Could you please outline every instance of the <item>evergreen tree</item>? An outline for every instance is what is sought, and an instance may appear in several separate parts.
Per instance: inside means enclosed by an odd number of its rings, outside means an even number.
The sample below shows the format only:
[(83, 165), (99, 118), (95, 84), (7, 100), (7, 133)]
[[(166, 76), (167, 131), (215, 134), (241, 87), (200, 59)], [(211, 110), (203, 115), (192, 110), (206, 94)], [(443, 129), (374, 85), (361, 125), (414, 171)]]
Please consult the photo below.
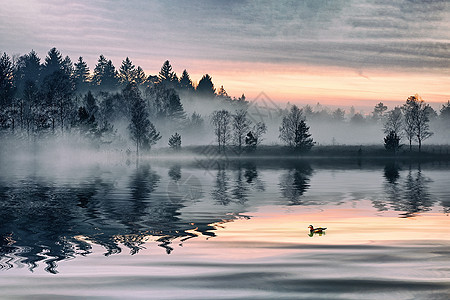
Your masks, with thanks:
[(98, 109), (97, 101), (91, 92), (90, 90), (85, 96), (84, 99), (85, 106), (86, 110), (90, 116), (94, 116), (97, 112), (99, 108)]
[(102, 86), (107, 89), (115, 89), (117, 88), (119, 83), (116, 69), (111, 60), (108, 60), (104, 72), (104, 77), (102, 82)]
[(4, 54), (0, 58), (0, 108), (10, 105), (12, 101), (14, 93), (14, 71), (11, 59), (6, 53), (2, 53)]
[(179, 123), (186, 119), (186, 115), (182, 106), (180, 98), (177, 93), (173, 90), (173, 91), (170, 95), (168, 100), (167, 111), (167, 117), (171, 120), (175, 122)]
[(169, 138), (169, 142), (168, 143), (169, 147), (175, 150), (179, 150), (181, 147), (181, 135), (176, 132), (176, 133)]
[(23, 94), (26, 86), (32, 84), (37, 85), (39, 82), (41, 67), (40, 63), (40, 59), (33, 49), (31, 52), (20, 57), (17, 61), (16, 68), (16, 72), (15, 76), (18, 95), (20, 98)]
[(82, 91), (88, 87), (89, 81), (90, 79), (89, 68), (87, 64), (83, 59), (84, 58), (80, 56), (78, 60), (74, 65), (74, 80), (77, 91), (78, 90)]
[(345, 120), (345, 111), (339, 108), (337, 108), (332, 114), (332, 120), (338, 122), (344, 122)]
[(158, 75), (159, 82), (161, 83), (168, 84), (172, 83), (172, 82), (174, 78), (174, 73), (172, 69), (172, 67), (169, 61), (167, 59), (163, 64), (160, 71)]
[(118, 79), (117, 72), (111, 60), (107, 60), (103, 55), (100, 55), (98, 62), (94, 70), (93, 81), (94, 84), (99, 87), (103, 90), (107, 90), (108, 89), (113, 90), (117, 88), (118, 84)]
[(400, 143), (400, 138), (395, 131), (391, 130), (389, 133), (384, 139), (384, 145), (386, 150), (391, 151), (395, 154), (401, 146)]
[(119, 71), (119, 75), (120, 81), (123, 85), (126, 85), (130, 83), (135, 82), (136, 76), (136, 70), (134, 65), (131, 60), (127, 57), (125, 57), (127, 58), (123, 61)]
[(289, 113), (283, 117), (281, 126), (280, 127), (280, 139), (290, 146), (298, 150), (302, 151), (306, 151), (310, 150), (314, 143), (309, 132), (309, 128), (304, 121), (304, 117), (301, 110), (295, 105), (293, 105)]
[(138, 66), (135, 73), (135, 77), (134, 80), (138, 86), (143, 86), (146, 80), (146, 76), (143, 70), (140, 66)]
[(213, 99), (215, 96), (215, 91), (214, 84), (213, 84), (211, 76), (207, 74), (205, 74), (201, 79), (198, 84), (196, 91), (198, 96), (208, 99)]
[(63, 61), (62, 64), (63, 71), (72, 79), (74, 74), (74, 66), (69, 56), (66, 56)]
[(91, 138), (94, 136), (97, 126), (96, 119), (95, 121), (95, 116), (89, 113), (87, 109), (83, 106), (79, 107), (77, 117), (77, 124), (81, 135)]
[(384, 114), (384, 113), (387, 109), (387, 106), (386, 106), (381, 102), (375, 106), (373, 111), (372, 113), (372, 117), (375, 122), (377, 122), (383, 118)]
[(55, 131), (55, 121), (59, 122), (62, 133), (66, 125), (65, 121), (70, 117), (73, 104), (71, 97), (74, 91), (74, 86), (68, 75), (62, 69), (54, 72), (52, 74), (47, 76), (44, 80), (42, 89), (44, 93), (46, 110), (48, 111), (52, 121), (52, 130)]
[(446, 104), (442, 105), (441, 109), (440, 110), (440, 116), (441, 120), (445, 120), (450, 121), (450, 99)]
[(94, 72), (92, 80), (95, 85), (100, 86), (101, 82), (102, 83), (105, 72), (106, 66), (108, 62), (104, 56), (102, 55), (101, 54), (96, 65), (94, 69)]
[(143, 99), (139, 97), (135, 97), (133, 105), (131, 109), (131, 121), (129, 127), (131, 138), (136, 144), (136, 152), (139, 156), (139, 148), (146, 148), (150, 149), (151, 146), (155, 144), (161, 138), (160, 134), (156, 130), (154, 126), (150, 121), (148, 112)]
[(138, 99), (142, 99), (141, 93), (139, 89), (136, 84), (137, 83), (129, 83), (122, 91), (122, 96), (123, 100), (121, 104), (120, 105), (119, 110), (121, 110), (123, 115), (130, 117), (131, 115), (132, 107), (134, 104)]
[(223, 86), (224, 85), (222, 85), (217, 92), (217, 98), (218, 98), (223, 101), (231, 101), (231, 98), (226, 91)]
[(187, 91), (191, 91), (194, 89), (192, 81), (186, 69), (185, 69), (182, 74), (182, 75), (179, 80), (179, 85), (181, 89)]
[(55, 48), (53, 48), (49, 50), (49, 51), (46, 58), (45, 59), (42, 72), (44, 80), (46, 76), (49, 76), (55, 72), (63, 69), (63, 61), (61, 53)]

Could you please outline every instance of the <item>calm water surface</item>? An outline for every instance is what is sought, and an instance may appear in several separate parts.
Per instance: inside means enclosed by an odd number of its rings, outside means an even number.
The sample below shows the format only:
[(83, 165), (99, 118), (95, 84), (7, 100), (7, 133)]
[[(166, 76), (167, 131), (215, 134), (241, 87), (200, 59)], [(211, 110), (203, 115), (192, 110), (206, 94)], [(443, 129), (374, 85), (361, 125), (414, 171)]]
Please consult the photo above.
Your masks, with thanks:
[[(235, 298), (260, 299), (448, 299), (450, 295), (450, 166), (446, 163), (411, 164), (390, 162), (382, 163), (285, 160), (269, 161), (263, 159), (220, 164), (194, 160), (164, 161), (157, 159), (130, 164), (109, 162), (61, 164), (57, 161), (43, 163), (31, 159), (26, 161), (3, 161), (0, 167), (0, 298), (10, 299), (115, 298), (172, 299), (228, 299)], [(328, 228), (325, 235), (309, 234), (309, 224)]]

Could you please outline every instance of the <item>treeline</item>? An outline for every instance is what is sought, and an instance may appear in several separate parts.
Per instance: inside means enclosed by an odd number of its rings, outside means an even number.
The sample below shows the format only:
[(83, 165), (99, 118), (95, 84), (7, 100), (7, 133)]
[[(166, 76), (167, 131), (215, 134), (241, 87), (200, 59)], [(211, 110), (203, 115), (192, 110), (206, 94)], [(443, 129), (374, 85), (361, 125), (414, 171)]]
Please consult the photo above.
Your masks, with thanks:
[(137, 148), (149, 148), (161, 137), (154, 126), (155, 122), (168, 131), (182, 130), (196, 132), (204, 123), (203, 117), (197, 113), (187, 114), (179, 97), (208, 101), (212, 99), (218, 99), (232, 107), (240, 108), (246, 104), (245, 96), (238, 98), (231, 98), (222, 86), (217, 92), (210, 75), (205, 74), (195, 86), (186, 69), (179, 78), (173, 70), (169, 61), (165, 61), (158, 75), (146, 75), (140, 66), (136, 67), (127, 56), (117, 71), (111, 60), (101, 55), (92, 73), (81, 56), (74, 64), (68, 56), (64, 57), (56, 48), (52, 48), (42, 62), (35, 51), (13, 59), (5, 53), (0, 57), (0, 128), (2, 133), (12, 134), (16, 136), (32, 138), (53, 135), (63, 135), (67, 132), (77, 132), (96, 143), (109, 143), (115, 138), (117, 132), (112, 124), (128, 123), (128, 134), (136, 143)]
[[(254, 108), (262, 116), (261, 109), (248, 102), (243, 94), (240, 98), (230, 97), (222, 86), (217, 91), (210, 75), (205, 74), (196, 85), (185, 69), (179, 78), (169, 62), (165, 60), (158, 75), (146, 75), (140, 66), (136, 67), (127, 56), (118, 69), (101, 54), (92, 72), (81, 56), (74, 64), (68, 56), (63, 57), (56, 48), (52, 48), (42, 62), (34, 51), (13, 59), (5, 53), (0, 58), (0, 134), (25, 139), (33, 139), (70, 134), (97, 146), (122, 141), (125, 146), (130, 138), (134, 143), (136, 150), (148, 150), (163, 137), (172, 149), (181, 149), (183, 135), (194, 139), (208, 133), (214, 133), (218, 147), (223, 152), (227, 146), (232, 146), (239, 151), (252, 151), (262, 142), (264, 134), (271, 128), (277, 128), (279, 140), (296, 150), (307, 151), (315, 144), (309, 126), (317, 127), (321, 124), (348, 124), (354, 128), (377, 124), (386, 135), (384, 140), (386, 149), (396, 152), (400, 149), (403, 139), (409, 143), (411, 149), (413, 141), (417, 142), (420, 150), (423, 141), (434, 133), (429, 124), (434, 120), (439, 121), (445, 131), (450, 129), (450, 101), (437, 112), (427, 104), (417, 95), (409, 97), (404, 105), (390, 110), (380, 101), (369, 115), (364, 115), (353, 108), (348, 112), (340, 108), (332, 110), (319, 104), (314, 108), (308, 105), (302, 108), (288, 104), (287, 108), (272, 107), (274, 119), (257, 121), (249, 115)], [(193, 103), (190, 113), (184, 107)], [(197, 109), (202, 109), (202, 114)]]

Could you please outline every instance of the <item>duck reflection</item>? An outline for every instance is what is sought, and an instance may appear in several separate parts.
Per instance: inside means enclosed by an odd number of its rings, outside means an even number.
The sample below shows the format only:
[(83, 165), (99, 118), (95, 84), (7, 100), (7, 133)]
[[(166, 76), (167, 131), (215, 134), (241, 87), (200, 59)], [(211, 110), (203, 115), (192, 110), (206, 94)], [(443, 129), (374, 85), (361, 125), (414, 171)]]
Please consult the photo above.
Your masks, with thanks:
[(309, 164), (305, 162), (297, 162), (293, 168), (288, 170), (287, 173), (281, 175), (279, 184), (283, 197), (289, 201), (288, 205), (303, 205), (302, 197), (304, 193), (308, 190), (309, 186), (309, 182), (313, 172), (313, 170)]

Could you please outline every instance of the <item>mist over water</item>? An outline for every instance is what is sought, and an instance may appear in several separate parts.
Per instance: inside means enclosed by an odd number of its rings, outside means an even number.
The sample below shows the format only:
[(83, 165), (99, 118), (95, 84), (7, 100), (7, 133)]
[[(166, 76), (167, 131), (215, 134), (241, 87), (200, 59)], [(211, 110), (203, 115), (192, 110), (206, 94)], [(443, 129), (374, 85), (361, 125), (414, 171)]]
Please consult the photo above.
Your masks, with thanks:
[[(109, 296), (113, 298), (207, 298), (227, 290), (226, 298), (320, 298), (326, 295), (335, 298), (358, 298), (363, 288), (368, 299), (377, 299), (381, 294), (400, 299), (423, 299), (444, 297), (450, 289), (444, 279), (449, 275), (445, 267), (450, 239), (448, 232), (450, 204), (447, 176), (450, 169), (447, 163), (412, 163), (347, 160), (249, 159), (209, 162), (203, 158), (164, 159), (142, 158), (138, 162), (120, 153), (108, 156), (103, 152), (73, 151), (61, 146), (59, 156), (51, 153), (24, 159), (3, 154), (0, 169), (0, 218), (2, 222), (0, 256), (0, 286), (6, 297), (28, 297), (35, 295), (63, 297), (75, 292), (80, 297)], [(309, 224), (327, 227), (326, 234), (309, 236)], [(430, 232), (429, 227), (443, 229)]]

